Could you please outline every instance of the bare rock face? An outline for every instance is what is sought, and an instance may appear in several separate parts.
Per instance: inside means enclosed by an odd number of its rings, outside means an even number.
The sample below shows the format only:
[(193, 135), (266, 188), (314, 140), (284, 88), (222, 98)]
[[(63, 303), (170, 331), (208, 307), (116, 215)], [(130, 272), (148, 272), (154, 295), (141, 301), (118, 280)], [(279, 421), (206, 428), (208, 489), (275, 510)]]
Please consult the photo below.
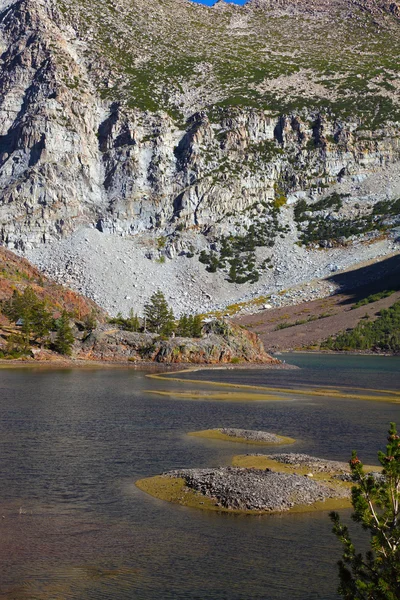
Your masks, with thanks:
[[(259, 203), (271, 204), (284, 192), (286, 196), (306, 189), (330, 186), (344, 179), (360, 178), (400, 159), (400, 126), (395, 113), (399, 94), (396, 80), (383, 90), (378, 74), (369, 84), (386, 104), (394, 107), (378, 126), (365, 121), (347, 87), (354, 73), (334, 75), (330, 87), (315, 70), (295, 70), (296, 75), (261, 73), (271, 64), (254, 51), (261, 63), (251, 82), (217, 53), (205, 62), (201, 48), (212, 46), (200, 29), (201, 22), (210, 28), (210, 35), (219, 36), (215, 23), (223, 30), (224, 42), (236, 53), (240, 36), (259, 35), (268, 44), (277, 10), (284, 19), (304, 18), (302, 35), (321, 39), (332, 18), (343, 19), (343, 28), (353, 26), (351, 19), (344, 19), (346, 9), (352, 13), (357, 28), (365, 13), (382, 5), (337, 0), (331, 3), (253, 1), (243, 8), (230, 6), (211, 9), (176, 0), (170, 0), (166, 9), (156, 0), (149, 3), (118, 1), (99, 8), (95, 2), (64, 0), (0, 0), (0, 241), (10, 247), (22, 250), (60, 238), (86, 224), (102, 231), (126, 236), (153, 229), (167, 235), (178, 228), (221, 234), (233, 228), (228, 215), (240, 213)], [(181, 68), (174, 72), (166, 43), (175, 18), (196, 41), (198, 56), (187, 58), (187, 48), (181, 46)], [(396, 46), (398, 5), (384, 2), (382, 6), (393, 21), (379, 21), (380, 30), (367, 35), (391, 35)], [(296, 97), (296, 87), (305, 100), (290, 110), (284, 98)], [(339, 88), (351, 107), (339, 115)], [(241, 100), (234, 108), (232, 81), (236, 82)], [(250, 90), (256, 101), (247, 100), (243, 90)], [(320, 104), (332, 104), (332, 109), (322, 110)], [(315, 21), (308, 19), (310, 10), (315, 12)], [(274, 96), (282, 108), (271, 105)], [(215, 37), (216, 49), (223, 40)]]
[(67, 30), (63, 34), (55, 22), (51, 3), (27, 0), (13, 3), (3, 9), (0, 18), (0, 42), (2, 49), (0, 87), (0, 128), (1, 144), (0, 167), (0, 238), (10, 247), (21, 248), (69, 233), (81, 223), (92, 220), (101, 202), (103, 192), (101, 183), (99, 154), (97, 144), (98, 107), (94, 93), (69, 39), (74, 37), (74, 32)]

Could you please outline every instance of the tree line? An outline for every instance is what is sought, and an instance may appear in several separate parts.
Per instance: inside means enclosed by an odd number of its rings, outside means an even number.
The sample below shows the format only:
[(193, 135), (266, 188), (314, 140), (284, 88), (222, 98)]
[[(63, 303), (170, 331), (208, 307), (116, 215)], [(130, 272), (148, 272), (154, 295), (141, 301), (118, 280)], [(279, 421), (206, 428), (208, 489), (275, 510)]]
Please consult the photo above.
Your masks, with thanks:
[(200, 315), (192, 315), (184, 314), (176, 321), (172, 308), (168, 304), (162, 291), (158, 289), (150, 298), (144, 307), (144, 318), (141, 319), (131, 310), (128, 317), (124, 318), (120, 312), (116, 317), (109, 320), (110, 323), (118, 326), (127, 331), (156, 333), (164, 337), (170, 337), (174, 335), (181, 337), (198, 338), (202, 337), (202, 319)]
[(335, 337), (330, 337), (320, 347), (335, 350), (377, 350), (399, 354), (400, 352), (400, 302), (396, 302), (391, 307), (380, 311), (377, 319), (372, 322), (367, 321), (361, 322), (352, 330), (341, 333)]

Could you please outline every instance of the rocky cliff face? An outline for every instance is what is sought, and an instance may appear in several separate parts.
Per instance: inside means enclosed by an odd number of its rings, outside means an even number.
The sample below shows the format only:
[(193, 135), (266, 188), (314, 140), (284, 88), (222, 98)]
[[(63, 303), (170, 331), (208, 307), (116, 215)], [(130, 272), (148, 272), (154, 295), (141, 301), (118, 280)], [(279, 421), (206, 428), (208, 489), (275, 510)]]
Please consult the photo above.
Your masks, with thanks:
[[(257, 202), (271, 202), (276, 196), (278, 186), (287, 193), (330, 185), (342, 178), (371, 172), (399, 159), (399, 124), (391, 113), (376, 127), (367, 128), (361, 114), (352, 114), (351, 118), (322, 114), (317, 106), (292, 111), (288, 116), (273, 110), (258, 110), (244, 104), (241, 108), (210, 106), (192, 114), (184, 126), (166, 112), (151, 113), (129, 107), (119, 86), (113, 86), (107, 96), (115, 96), (110, 102), (101, 99), (99, 68), (119, 60), (98, 49), (100, 33), (94, 22), (94, 43), (88, 30), (82, 30), (82, 19), (88, 6), (42, 0), (2, 1), (1, 8), (0, 142), (1, 240), (9, 246), (23, 249), (68, 234), (83, 223), (111, 233), (130, 234), (154, 228), (170, 233), (178, 226), (207, 228), (230, 213), (243, 211)], [(250, 18), (249, 11), (275, 11), (280, 7), (251, 4), (246, 12), (226, 7), (230, 17), (229, 26), (222, 20), (225, 27), (243, 28)], [(284, 2), (281, 8), (301, 10), (301, 6), (318, 12), (320, 4)], [(124, 4), (115, 4), (115, 22), (119, 14), (128, 15)], [(151, 23), (143, 24), (142, 37), (146, 37)], [(209, 10), (204, 8), (197, 15), (209, 18)], [(397, 88), (386, 94), (393, 103)], [(119, 46), (127, 43), (127, 30)], [(172, 3), (169, 10), (182, 8)], [(288, 84), (282, 77), (282, 87)]]
[[(183, 0), (113, 1), (108, 3), (84, 0), (0, 0), (0, 242), (21, 252), (66, 237), (82, 226), (96, 227), (102, 233), (132, 236), (146, 231), (163, 240), (158, 247), (169, 259), (182, 252), (191, 255), (218, 243), (222, 235), (245, 235), (253, 224), (296, 241), (296, 228), (277, 229), (280, 207), (303, 198), (310, 202), (342, 187), (350, 199), (347, 213), (357, 205), (395, 198), (397, 187), (390, 184), (390, 175), (400, 159), (400, 109), (398, 67), (400, 28), (397, 2), (337, 0), (328, 3), (317, 0), (271, 2), (252, 0), (244, 8), (219, 2), (212, 10)], [(380, 189), (360, 189), (360, 181), (389, 167)]]

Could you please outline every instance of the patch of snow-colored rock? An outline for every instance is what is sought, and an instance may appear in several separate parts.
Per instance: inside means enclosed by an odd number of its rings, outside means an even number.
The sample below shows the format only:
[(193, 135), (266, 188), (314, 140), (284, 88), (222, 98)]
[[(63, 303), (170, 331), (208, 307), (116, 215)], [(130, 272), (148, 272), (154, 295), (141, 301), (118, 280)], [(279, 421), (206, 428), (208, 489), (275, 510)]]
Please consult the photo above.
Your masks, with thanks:
[(156, 248), (156, 240), (145, 234), (129, 237), (122, 237), (101, 232), (94, 228), (81, 228), (68, 238), (26, 251), (25, 256), (49, 276), (91, 298), (112, 315), (122, 312), (126, 316), (132, 308), (136, 314), (141, 315), (145, 304), (156, 290), (160, 288), (177, 316), (183, 313), (202, 313), (223, 308), (233, 303), (247, 301), (260, 296), (270, 296), (269, 304), (275, 307), (325, 297), (335, 291), (335, 285), (328, 281), (316, 281), (362, 262), (376, 259), (400, 250), (399, 242), (392, 239), (384, 239), (368, 244), (357, 243), (345, 248), (340, 247), (323, 250), (310, 250), (293, 244), (291, 237), (278, 238), (273, 249), (262, 249), (272, 257), (274, 268), (265, 272), (256, 284), (233, 284), (228, 282), (224, 272), (208, 273), (197, 257), (177, 256), (163, 261), (148, 258), (150, 247)]

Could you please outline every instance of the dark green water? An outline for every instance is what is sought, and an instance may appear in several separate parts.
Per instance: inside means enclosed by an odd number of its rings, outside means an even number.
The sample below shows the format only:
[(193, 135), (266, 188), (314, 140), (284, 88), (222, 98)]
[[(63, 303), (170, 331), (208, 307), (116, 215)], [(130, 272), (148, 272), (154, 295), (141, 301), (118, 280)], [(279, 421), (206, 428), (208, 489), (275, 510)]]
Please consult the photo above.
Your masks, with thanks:
[[(0, 599), (83, 599), (281, 600), (335, 599), (337, 583), (335, 563), (341, 551), (332, 533), (327, 513), (254, 517), (213, 514), (172, 505), (147, 496), (135, 487), (134, 480), (174, 468), (228, 464), (234, 454), (257, 451), (251, 446), (187, 437), (186, 432), (225, 425), (268, 430), (299, 439), (290, 449), (329, 458), (347, 459), (354, 446), (366, 462), (374, 462), (391, 419), (400, 423), (400, 405), (297, 395), (285, 401), (245, 403), (179, 399), (149, 394), (150, 389), (188, 391), (206, 389), (208, 385), (147, 379), (145, 372), (113, 370), (65, 371), (1, 370), (0, 375)], [(348, 385), (380, 389), (400, 389), (399, 358), (286, 355), (284, 360), (301, 364), (302, 371), (200, 371), (190, 377), (263, 385)]]

